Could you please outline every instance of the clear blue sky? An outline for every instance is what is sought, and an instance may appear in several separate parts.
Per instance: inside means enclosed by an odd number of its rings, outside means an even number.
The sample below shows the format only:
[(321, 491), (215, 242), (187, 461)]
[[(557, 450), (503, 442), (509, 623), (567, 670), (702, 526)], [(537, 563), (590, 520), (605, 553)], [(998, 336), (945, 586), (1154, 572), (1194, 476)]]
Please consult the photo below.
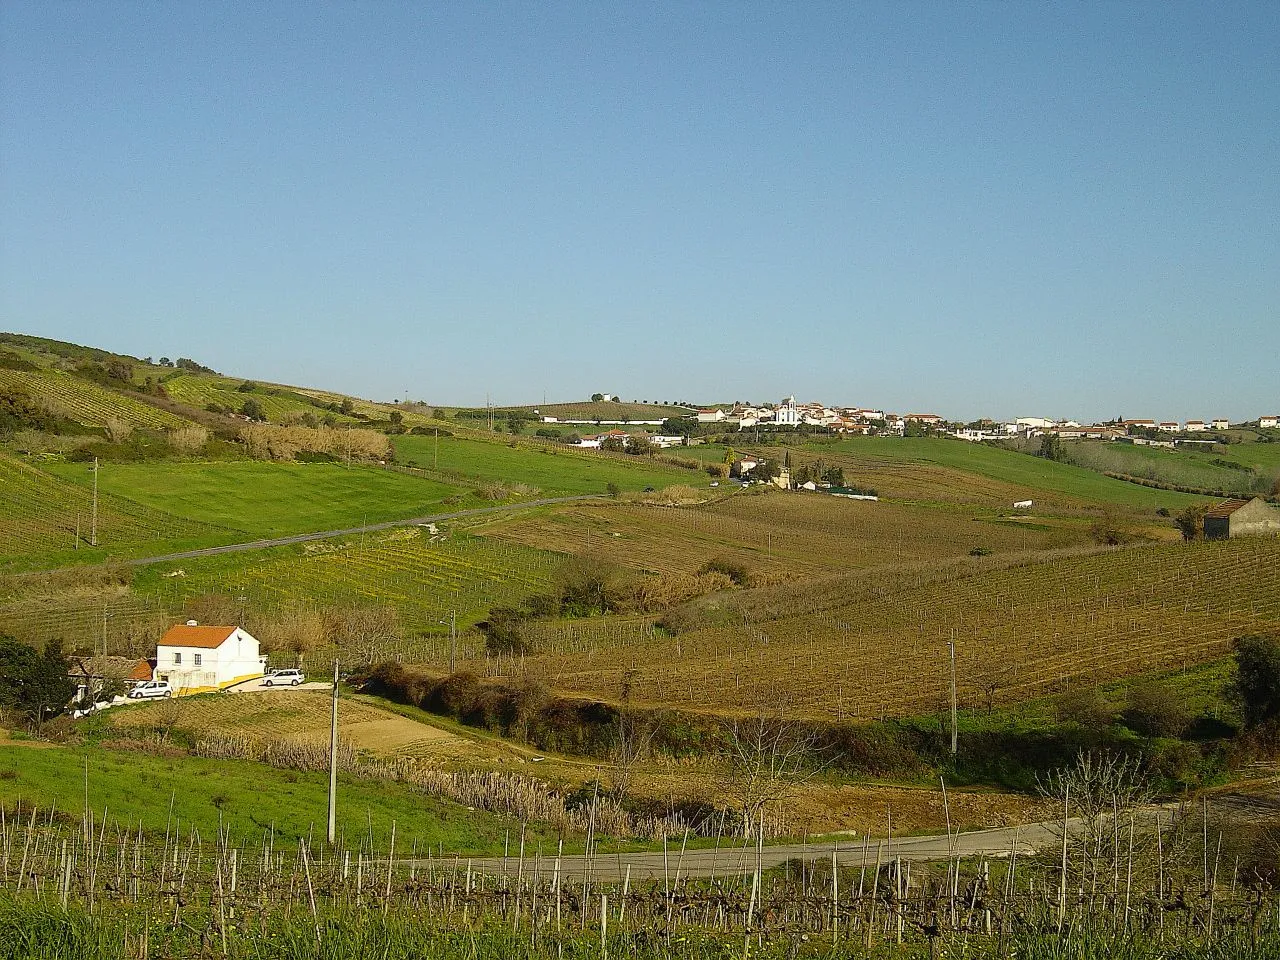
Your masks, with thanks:
[(1280, 3), (546, 3), (94, 3), (0, 0), (0, 328), (83, 342), (141, 356), (187, 356), (237, 375), (448, 404), (579, 399), (597, 390), (646, 399), (818, 399), (956, 416), (1253, 417), (1280, 405)]

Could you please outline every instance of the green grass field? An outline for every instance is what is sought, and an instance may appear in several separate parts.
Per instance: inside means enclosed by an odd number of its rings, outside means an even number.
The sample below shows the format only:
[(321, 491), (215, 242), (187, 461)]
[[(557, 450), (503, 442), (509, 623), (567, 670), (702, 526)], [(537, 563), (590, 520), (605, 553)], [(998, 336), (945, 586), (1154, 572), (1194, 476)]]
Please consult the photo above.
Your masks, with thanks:
[[(96, 819), (105, 814), (122, 824), (141, 825), (145, 831), (163, 836), (171, 812), (185, 836), (194, 827), (206, 841), (216, 837), (219, 823), (236, 839), (260, 842), (269, 829), (285, 843), (310, 834), (323, 838), (327, 816), (327, 774), (281, 770), (264, 764), (186, 756), (174, 749), (171, 756), (108, 747), (37, 748), (0, 742), (0, 805), (11, 809), (20, 799), (26, 808), (33, 804), (47, 812), (51, 806), (76, 818), (84, 811), (87, 773), (88, 800)], [(443, 844), (449, 852), (500, 853), (511, 824), (492, 814), (464, 808), (404, 784), (364, 781), (343, 775), (339, 785), (338, 830), (354, 843), (371, 831), (376, 845), (385, 851), (394, 822), (399, 850)], [(530, 833), (551, 849), (555, 841), (536, 825), (529, 825)]]
[[(692, 471), (656, 464), (643, 457), (625, 460), (583, 451), (566, 450), (522, 444), (513, 447), (499, 441), (490, 442), (454, 437), (441, 437), (438, 442), (438, 466), (441, 471), (451, 471), (481, 480), (526, 484), (537, 488), (544, 495), (604, 493), (608, 484), (613, 483), (623, 490), (634, 491), (650, 486), (660, 488), (674, 484), (700, 483), (706, 478)], [(432, 469), (437, 466), (436, 441), (432, 436), (401, 436), (392, 438), (399, 462)]]
[(1172, 507), (1204, 499), (1176, 493), (1150, 489), (1105, 477), (1091, 470), (980, 444), (940, 438), (900, 438), (858, 437), (845, 439), (833, 444), (815, 444), (805, 448), (813, 454), (838, 453), (878, 461), (928, 463), (973, 474), (1029, 491), (1042, 491), (1099, 506), (1111, 505), (1130, 508)]
[[(186, 462), (182, 461), (155, 461), (146, 463), (103, 465), (99, 477), (99, 491), (175, 516), (236, 529), (250, 539), (343, 528), (428, 514), (477, 504), (471, 500), (444, 507), (442, 501), (465, 491), (434, 481), (375, 467), (245, 461)], [(52, 464), (45, 467), (52, 475), (86, 486), (92, 479), (81, 464)]]
[(7, 571), (103, 561), (109, 557), (132, 556), (234, 539), (234, 532), (214, 521), (206, 522), (177, 516), (105, 490), (100, 491), (97, 518), (98, 548), (91, 545), (92, 477), (86, 464), (61, 464), (61, 476), (52, 475), (25, 461), (0, 454), (0, 570)]
[(582, 401), (574, 402), (495, 408), (495, 416), (500, 417), (514, 411), (530, 413), (536, 410), (541, 416), (552, 416), (562, 419), (585, 420), (591, 421), (598, 418), (604, 421), (628, 419), (633, 420), (660, 420), (672, 417), (688, 416), (691, 410), (675, 406), (615, 401), (603, 402)]

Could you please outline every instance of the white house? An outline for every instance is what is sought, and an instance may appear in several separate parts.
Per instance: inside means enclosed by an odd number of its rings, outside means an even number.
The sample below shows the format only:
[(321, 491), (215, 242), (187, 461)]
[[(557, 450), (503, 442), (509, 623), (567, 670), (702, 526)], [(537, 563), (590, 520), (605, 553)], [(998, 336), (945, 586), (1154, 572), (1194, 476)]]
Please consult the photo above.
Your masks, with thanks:
[(1197, 420), (1187, 420), (1184, 428), (1186, 432), (1197, 432), (1204, 431), (1208, 428), (1204, 421)]
[(1212, 426), (1214, 430), (1226, 430), (1230, 428), (1230, 422), (1228, 418), (1214, 418), (1212, 421)]
[(259, 641), (237, 626), (203, 626), (189, 620), (185, 625), (172, 626), (163, 636), (157, 646), (156, 663), (153, 673), (154, 679), (167, 680), (178, 693), (194, 693), (222, 689), (240, 681), (263, 675), (265, 671), (266, 657), (260, 655)]
[(774, 422), (779, 425), (786, 425), (797, 426), (801, 421), (801, 414), (800, 409), (793, 397), (788, 397), (776, 406), (775, 411)]
[(697, 411), (697, 419), (699, 423), (717, 423), (723, 421), (725, 417), (724, 411), (719, 408), (713, 408), (709, 409), (702, 409)]
[(1259, 418), (1259, 427), (1264, 429), (1275, 428), (1280, 422), (1280, 415), (1264, 415)]

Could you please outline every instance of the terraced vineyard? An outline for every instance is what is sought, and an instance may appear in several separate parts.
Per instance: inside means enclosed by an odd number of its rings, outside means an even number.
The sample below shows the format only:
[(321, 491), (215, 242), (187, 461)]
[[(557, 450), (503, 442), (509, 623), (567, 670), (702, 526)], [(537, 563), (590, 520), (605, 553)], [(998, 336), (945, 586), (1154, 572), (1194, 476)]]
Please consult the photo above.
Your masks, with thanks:
[[(455, 611), (460, 625), (482, 618), (492, 605), (516, 602), (544, 587), (564, 559), (555, 554), (458, 534), (434, 537), (417, 528), (404, 528), (366, 537), (313, 543), (250, 554), (205, 558), (150, 568), (135, 581), (138, 591), (178, 610), (186, 598), (211, 592), (245, 597), (250, 608), (265, 609), (302, 599), (320, 605), (391, 605), (399, 612), (404, 635), (416, 631), (443, 632), (439, 622)], [(407, 648), (396, 647), (392, 655), (407, 653)]]
[(261, 407), (268, 420), (278, 423), (289, 414), (311, 413), (319, 417), (331, 415), (341, 422), (357, 422), (356, 418), (321, 409), (281, 387), (278, 391), (266, 385), (251, 393), (242, 393), (237, 389), (242, 381), (203, 375), (184, 374), (166, 379), (163, 385), (172, 400), (202, 409), (212, 403), (237, 412), (249, 398), (254, 399)]
[(790, 578), (841, 570), (967, 556), (974, 548), (1001, 553), (1054, 548), (1087, 541), (1089, 527), (1082, 521), (1064, 520), (1026, 525), (949, 511), (881, 502), (863, 502), (823, 495), (771, 493), (742, 494), (699, 507), (677, 509), (647, 505), (616, 504), (578, 505), (503, 520), (484, 530), (487, 536), (525, 545), (604, 558), (624, 566), (664, 573), (692, 573), (713, 557), (730, 557), (747, 567), (757, 579)]
[(57, 371), (43, 371), (31, 372), (0, 369), (0, 390), (16, 388), (27, 392), (55, 413), (91, 426), (103, 426), (110, 420), (119, 420), (137, 427), (160, 429), (182, 426), (190, 422), (172, 413), (153, 407), (134, 398), (115, 393), (87, 380)]
[[(44, 561), (69, 562), (76, 551), (78, 530), (81, 550), (89, 557), (92, 507), (92, 488), (56, 478), (14, 458), (0, 454), (0, 569), (44, 565)], [(210, 524), (189, 520), (136, 504), (124, 498), (99, 493), (97, 536), (101, 547), (114, 553), (127, 553), (141, 547), (197, 540), (226, 535), (229, 531)], [(100, 558), (100, 550), (92, 556)]]
[(960, 701), (975, 708), (1048, 694), (1079, 684), (1192, 665), (1227, 653), (1235, 636), (1280, 629), (1280, 540), (1273, 538), (1208, 543), (1147, 546), (1032, 563), (841, 604), (837, 598), (810, 612), (773, 620), (740, 607), (738, 623), (666, 637), (636, 622), (584, 649), (529, 658), (522, 667), (558, 689), (611, 699), (628, 671), (636, 700), (703, 710), (756, 710), (785, 699), (791, 709), (813, 718), (871, 718), (935, 710), (946, 702), (948, 683), (947, 641), (955, 639)]

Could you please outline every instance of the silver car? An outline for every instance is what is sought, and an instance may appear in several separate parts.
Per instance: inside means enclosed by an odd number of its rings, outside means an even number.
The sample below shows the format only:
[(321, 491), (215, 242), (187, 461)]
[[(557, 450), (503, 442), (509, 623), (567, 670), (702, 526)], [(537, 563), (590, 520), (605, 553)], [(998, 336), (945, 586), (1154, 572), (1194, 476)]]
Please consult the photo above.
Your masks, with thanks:
[(289, 668), (271, 671), (262, 681), (263, 686), (285, 685), (296, 686), (305, 681), (305, 676), (301, 670), (294, 668)]

